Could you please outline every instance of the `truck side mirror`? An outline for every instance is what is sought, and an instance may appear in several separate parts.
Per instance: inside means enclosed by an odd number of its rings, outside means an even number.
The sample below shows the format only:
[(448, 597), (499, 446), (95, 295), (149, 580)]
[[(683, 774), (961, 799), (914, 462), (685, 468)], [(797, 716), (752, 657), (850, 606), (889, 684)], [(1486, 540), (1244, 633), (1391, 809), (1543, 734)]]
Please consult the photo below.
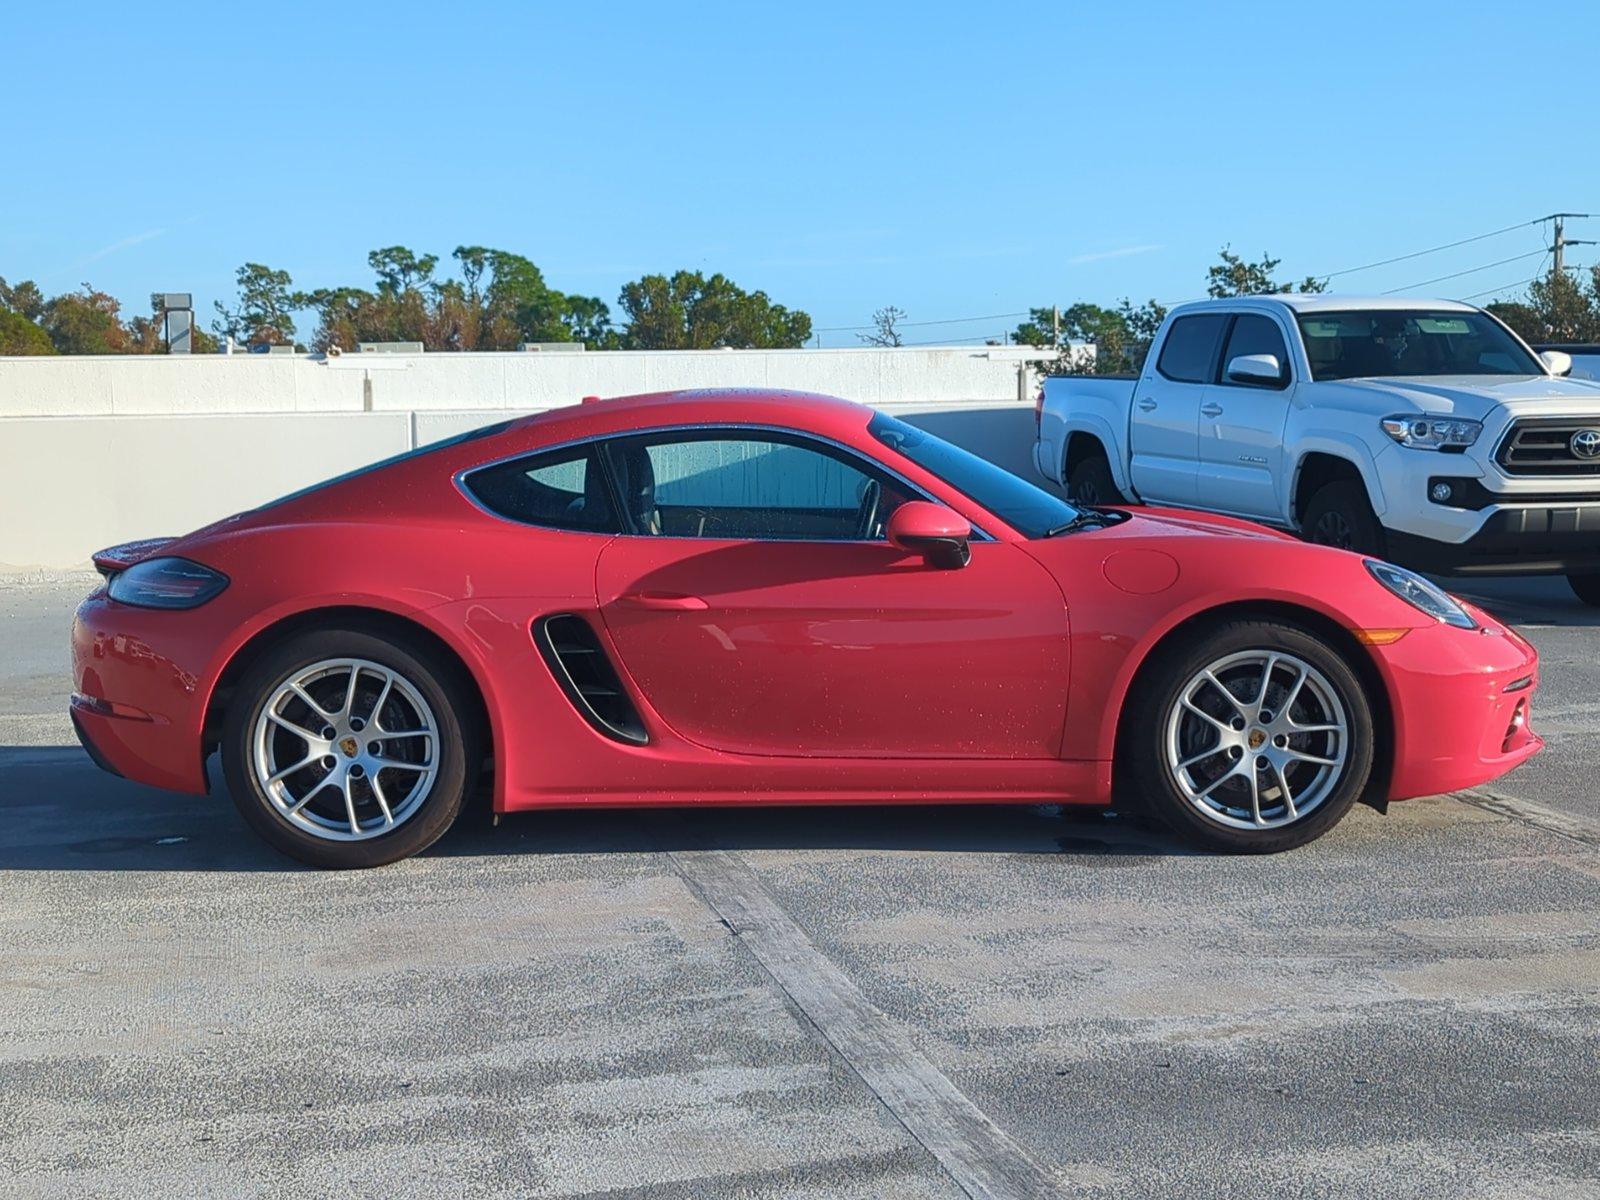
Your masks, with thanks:
[(1540, 353), (1540, 358), (1548, 371), (1553, 376), (1566, 376), (1571, 372), (1573, 364), (1571, 356), (1565, 352), (1556, 350), (1547, 350)]
[(1239, 355), (1228, 361), (1227, 378), (1232, 382), (1255, 386), (1279, 387), (1286, 382), (1284, 370), (1277, 356), (1272, 354)]

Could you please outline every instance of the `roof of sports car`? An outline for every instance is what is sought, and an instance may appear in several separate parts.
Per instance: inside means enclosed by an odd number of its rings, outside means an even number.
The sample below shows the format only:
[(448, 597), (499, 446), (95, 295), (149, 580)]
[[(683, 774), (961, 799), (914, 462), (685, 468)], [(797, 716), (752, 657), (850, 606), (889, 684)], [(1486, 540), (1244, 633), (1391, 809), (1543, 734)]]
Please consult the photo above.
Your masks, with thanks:
[(800, 420), (804, 427), (822, 432), (838, 429), (860, 429), (871, 412), (865, 406), (836, 397), (810, 392), (752, 388), (707, 388), (657, 392), (602, 399), (590, 397), (577, 406), (565, 406), (534, 414), (517, 423), (519, 427), (571, 424), (601, 432), (625, 429), (634, 423), (662, 424)]

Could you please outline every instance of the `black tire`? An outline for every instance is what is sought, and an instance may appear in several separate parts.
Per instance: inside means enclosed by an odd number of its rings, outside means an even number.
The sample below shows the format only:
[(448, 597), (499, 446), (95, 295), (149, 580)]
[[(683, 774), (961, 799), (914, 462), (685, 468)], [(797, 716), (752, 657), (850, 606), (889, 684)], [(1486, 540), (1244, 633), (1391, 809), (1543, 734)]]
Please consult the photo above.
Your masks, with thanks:
[[(1334, 827), (1366, 789), (1374, 761), (1374, 731), (1370, 700), (1353, 668), (1325, 637), (1293, 624), (1264, 620), (1237, 620), (1196, 632), (1162, 648), (1141, 672), (1124, 711), (1117, 769), (1129, 786), (1118, 790), (1136, 807), (1149, 813), (1189, 842), (1212, 850), (1248, 853), (1278, 852), (1309, 843)], [(1315, 668), (1343, 706), (1348, 732), (1343, 773), (1334, 777), (1321, 801), (1299, 818), (1268, 828), (1238, 828), (1202, 814), (1180, 789), (1168, 758), (1168, 725), (1188, 683), (1204, 669), (1230, 656), (1252, 652), (1277, 652), (1292, 655)]]
[[(469, 682), (462, 679), (459, 667), (410, 639), (352, 629), (331, 628), (298, 634), (268, 649), (242, 675), (224, 719), (221, 746), (224, 776), (235, 804), (246, 823), (276, 849), (312, 866), (337, 869), (376, 867), (397, 861), (426, 849), (449, 829), (475, 784), (481, 759), (480, 736), (466, 699)], [(261, 787), (253, 763), (253, 734), (266, 704), (281, 684), (306, 668), (330, 659), (363, 659), (396, 673), (412, 685), (432, 710), (438, 731), (436, 768), (431, 785), (411, 813), (392, 830), (363, 840), (331, 841), (293, 825), (277, 809)]]
[(1384, 557), (1386, 543), (1385, 532), (1374, 511), (1364, 485), (1359, 480), (1338, 480), (1324, 485), (1315, 492), (1307, 504), (1301, 525), (1303, 538), (1312, 543), (1331, 546), (1375, 557)]
[(1069, 498), (1077, 503), (1087, 505), (1118, 505), (1126, 503), (1115, 482), (1108, 462), (1102, 450), (1097, 449), (1092, 453), (1082, 458), (1070, 469), (1067, 490)]
[(1568, 574), (1567, 579), (1574, 594), (1586, 605), (1600, 607), (1600, 574)]

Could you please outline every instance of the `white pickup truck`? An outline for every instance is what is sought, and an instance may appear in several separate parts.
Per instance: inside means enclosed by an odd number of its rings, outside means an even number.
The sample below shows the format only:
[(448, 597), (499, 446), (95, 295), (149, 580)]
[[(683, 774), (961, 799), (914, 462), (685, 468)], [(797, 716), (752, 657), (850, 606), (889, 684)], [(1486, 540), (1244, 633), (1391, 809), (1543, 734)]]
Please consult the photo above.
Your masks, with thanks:
[(1492, 315), (1455, 302), (1307, 295), (1276, 295), (1189, 303), (1168, 313), (1138, 377), (1063, 376), (1047, 379), (1039, 407), (1035, 465), (1082, 503), (1149, 502), (1225, 513), (1292, 530), (1308, 538), (1442, 574), (1563, 573), (1584, 602), (1600, 606), (1600, 382), (1564, 378), (1572, 360), (1559, 350), (1537, 354)]

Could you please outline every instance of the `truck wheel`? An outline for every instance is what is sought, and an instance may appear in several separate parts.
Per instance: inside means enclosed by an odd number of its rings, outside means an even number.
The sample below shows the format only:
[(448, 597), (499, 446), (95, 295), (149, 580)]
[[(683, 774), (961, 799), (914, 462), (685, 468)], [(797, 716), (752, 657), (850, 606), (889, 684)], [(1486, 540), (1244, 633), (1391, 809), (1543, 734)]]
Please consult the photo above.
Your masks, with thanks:
[(1127, 503), (1116, 485), (1104, 454), (1097, 452), (1080, 460), (1070, 471), (1067, 490), (1070, 500), (1084, 505), (1121, 504)]
[(1571, 588), (1578, 598), (1586, 605), (1600, 607), (1600, 574), (1569, 574), (1567, 578)]
[(1385, 551), (1384, 531), (1373, 509), (1363, 484), (1355, 480), (1339, 480), (1325, 485), (1315, 492), (1308, 503), (1302, 519), (1302, 536), (1308, 541), (1381, 558)]

